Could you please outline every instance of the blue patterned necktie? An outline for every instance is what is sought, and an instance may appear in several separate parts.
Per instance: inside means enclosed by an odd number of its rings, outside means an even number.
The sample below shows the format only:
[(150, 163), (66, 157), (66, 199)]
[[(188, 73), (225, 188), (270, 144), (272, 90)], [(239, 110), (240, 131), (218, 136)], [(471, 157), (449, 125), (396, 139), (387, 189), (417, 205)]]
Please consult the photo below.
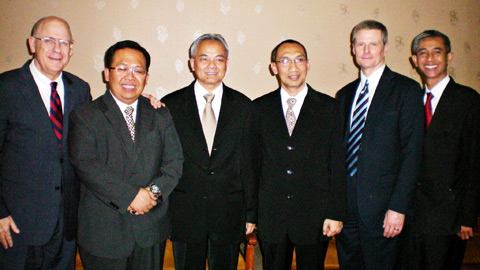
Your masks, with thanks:
[(358, 97), (354, 110), (353, 116), (351, 120), (350, 136), (349, 137), (347, 147), (347, 156), (346, 161), (348, 174), (353, 177), (356, 174), (357, 170), (358, 152), (360, 147), (363, 130), (365, 123), (366, 115), (368, 106), (367, 106), (369, 98), (368, 95), (368, 79), (365, 84)]

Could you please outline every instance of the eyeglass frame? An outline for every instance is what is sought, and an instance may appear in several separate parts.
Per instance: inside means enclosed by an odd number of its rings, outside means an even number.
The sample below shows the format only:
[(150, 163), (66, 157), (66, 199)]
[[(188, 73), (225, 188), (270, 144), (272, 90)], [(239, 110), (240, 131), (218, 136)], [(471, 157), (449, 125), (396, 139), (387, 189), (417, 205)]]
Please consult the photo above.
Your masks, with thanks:
[[(133, 75), (137, 77), (141, 77), (142, 78), (147, 75), (148, 71), (142, 68), (143, 69), (135, 68), (127, 68), (124, 66), (120, 66), (122, 65), (115, 67), (110, 67), (107, 69), (111, 70), (115, 70), (118, 74), (122, 76), (126, 76), (131, 73)], [(145, 73), (138, 73), (140, 70), (144, 72)], [(120, 68), (120, 72), (119, 70)]]
[(288, 66), (294, 63), (297, 65), (306, 63), (308, 59), (307, 58), (302, 56), (303, 57), (298, 57), (294, 59), (292, 59), (285, 57), (280, 60), (279, 60), (276, 62), (285, 66)]
[[(60, 45), (60, 48), (68, 48), (69, 46), (74, 44), (74, 40), (57, 39), (49, 36), (41, 38), (32, 36), (34, 39), (42, 41), (46, 46), (50, 48), (54, 48), (57, 43)], [(53, 41), (55, 43), (50, 43), (49, 41)]]

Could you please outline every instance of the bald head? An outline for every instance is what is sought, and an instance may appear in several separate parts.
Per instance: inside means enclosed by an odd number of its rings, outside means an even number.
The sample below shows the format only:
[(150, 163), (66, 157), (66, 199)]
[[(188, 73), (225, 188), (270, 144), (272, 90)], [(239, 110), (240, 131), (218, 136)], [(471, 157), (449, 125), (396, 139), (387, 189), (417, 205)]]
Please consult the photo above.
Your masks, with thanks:
[(31, 36), (35, 37), (38, 36), (39, 32), (41, 32), (42, 28), (45, 24), (45, 23), (55, 21), (59, 22), (65, 25), (65, 26), (68, 31), (70, 41), (71, 40), (73, 39), (69, 24), (64, 19), (54, 16), (50, 16), (48, 17), (44, 17), (38, 20), (34, 25), (31, 31)]

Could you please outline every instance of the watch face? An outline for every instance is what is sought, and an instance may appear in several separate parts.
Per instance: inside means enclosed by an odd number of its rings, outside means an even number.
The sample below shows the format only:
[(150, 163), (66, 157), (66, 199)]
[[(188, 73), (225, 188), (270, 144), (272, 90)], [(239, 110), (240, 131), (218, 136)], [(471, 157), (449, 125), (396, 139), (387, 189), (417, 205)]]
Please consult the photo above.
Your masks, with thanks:
[(155, 194), (159, 194), (160, 192), (159, 187), (156, 185), (151, 185), (151, 189), (150, 187), (152, 193)]

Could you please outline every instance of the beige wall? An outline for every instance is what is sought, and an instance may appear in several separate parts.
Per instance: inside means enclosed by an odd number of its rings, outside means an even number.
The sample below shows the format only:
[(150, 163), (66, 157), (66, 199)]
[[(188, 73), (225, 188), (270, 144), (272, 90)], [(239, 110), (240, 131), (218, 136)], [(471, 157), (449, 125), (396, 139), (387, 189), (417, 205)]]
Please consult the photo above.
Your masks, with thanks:
[(450, 74), (459, 82), (480, 90), (480, 1), (476, 0), (349, 0), (337, 1), (313, 0), (82, 0), (0, 0), (1, 19), (0, 30), (0, 72), (19, 67), (29, 58), (26, 40), (35, 21), (43, 16), (54, 15), (67, 19), (71, 26), (75, 42), (73, 56), (67, 70), (81, 77), (90, 83), (93, 97), (101, 95), (106, 88), (101, 79), (104, 53), (109, 46), (120, 40), (129, 39), (137, 41), (149, 51), (152, 57), (149, 82), (145, 91), (159, 97), (189, 84), (194, 79), (188, 68), (188, 49), (192, 41), (201, 34), (208, 32), (220, 33), (226, 38), (231, 51), (228, 71), (224, 81), (228, 85), (241, 91), (253, 98), (275, 89), (278, 83), (270, 74), (268, 69), (270, 53), (274, 46), (287, 37), (296, 39), (306, 45), (311, 63), (311, 69), (306, 81), (316, 89), (331, 95), (358, 75), (350, 55), (349, 34), (354, 25), (364, 19), (375, 19), (384, 23), (389, 30), (390, 50), (387, 55), (387, 64), (394, 70), (418, 80), (418, 76), (409, 63), (411, 41), (415, 35), (426, 29), (436, 29), (445, 33), (451, 38), (454, 56)]

